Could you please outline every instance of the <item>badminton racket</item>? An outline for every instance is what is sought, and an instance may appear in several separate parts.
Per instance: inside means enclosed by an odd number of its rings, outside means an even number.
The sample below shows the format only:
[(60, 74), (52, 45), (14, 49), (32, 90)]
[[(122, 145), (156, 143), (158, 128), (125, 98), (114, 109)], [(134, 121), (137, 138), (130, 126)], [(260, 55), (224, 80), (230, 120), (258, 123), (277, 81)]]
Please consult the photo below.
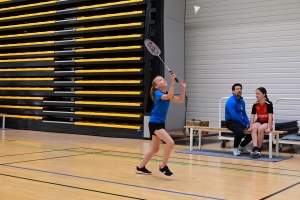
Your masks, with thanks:
[[(172, 75), (173, 72), (170, 69), (165, 63), (160, 56), (161, 52), (160, 48), (152, 41), (148, 39), (147, 38), (144, 42), (145, 45), (147, 49), (152, 55), (156, 56), (162, 61), (164, 65)], [(178, 82), (180, 81), (176, 78), (175, 77), (176, 82)]]

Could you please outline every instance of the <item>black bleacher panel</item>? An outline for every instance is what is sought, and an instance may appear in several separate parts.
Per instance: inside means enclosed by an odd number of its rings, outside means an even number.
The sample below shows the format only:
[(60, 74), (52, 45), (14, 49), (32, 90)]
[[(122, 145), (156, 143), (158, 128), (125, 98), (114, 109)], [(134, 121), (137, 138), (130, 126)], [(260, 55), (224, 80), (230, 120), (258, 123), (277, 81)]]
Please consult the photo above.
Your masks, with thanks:
[(154, 37), (160, 28), (156, 26), (156, 0), (103, 0), (99, 1), (87, 0), (58, 1), (54, 0), (33, 0), (29, 1), (17, 0), (6, 1), (2, 0), (0, 4), (0, 113), (6, 113), (8, 118), (6, 127), (48, 131), (119, 137), (143, 138), (143, 119), (148, 103), (151, 80), (150, 67), (153, 59), (144, 48), (144, 39)]

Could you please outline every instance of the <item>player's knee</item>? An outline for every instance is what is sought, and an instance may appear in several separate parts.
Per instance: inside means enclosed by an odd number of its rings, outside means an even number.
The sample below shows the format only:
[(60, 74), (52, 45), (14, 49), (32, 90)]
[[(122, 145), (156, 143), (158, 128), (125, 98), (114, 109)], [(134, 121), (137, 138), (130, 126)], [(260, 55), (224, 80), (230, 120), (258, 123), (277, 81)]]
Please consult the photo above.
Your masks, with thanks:
[(258, 129), (258, 135), (264, 135), (265, 134), (264, 130), (265, 131), (264, 129), (260, 129), (259, 131)]
[(155, 148), (154, 148), (150, 151), (154, 154), (155, 154), (159, 151), (159, 147)]
[(265, 127), (260, 126), (258, 129), (259, 134), (260, 133), (264, 133), (265, 129)]
[(169, 144), (168, 145), (173, 147), (175, 145), (174, 140), (169, 141)]
[(172, 140), (168, 140), (167, 142), (166, 140), (166, 145), (170, 147), (173, 147), (174, 145), (174, 141)]

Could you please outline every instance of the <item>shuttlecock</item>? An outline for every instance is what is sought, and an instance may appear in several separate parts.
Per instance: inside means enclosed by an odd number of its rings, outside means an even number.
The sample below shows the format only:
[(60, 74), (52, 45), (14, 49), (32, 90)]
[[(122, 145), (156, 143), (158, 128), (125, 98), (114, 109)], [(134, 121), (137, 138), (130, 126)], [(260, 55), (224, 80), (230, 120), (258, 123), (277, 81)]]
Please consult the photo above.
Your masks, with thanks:
[(200, 8), (200, 6), (194, 6), (195, 14), (197, 14)]

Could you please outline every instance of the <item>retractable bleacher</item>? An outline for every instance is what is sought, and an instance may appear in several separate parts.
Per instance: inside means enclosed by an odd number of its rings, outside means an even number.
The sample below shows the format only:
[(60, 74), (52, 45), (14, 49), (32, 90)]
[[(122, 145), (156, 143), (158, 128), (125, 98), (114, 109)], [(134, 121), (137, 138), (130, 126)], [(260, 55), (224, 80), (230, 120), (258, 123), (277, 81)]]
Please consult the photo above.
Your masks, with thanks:
[(148, 0), (108, 0), (94, 1), (88, 0), (48, 1), (34, 0), (30, 1), (18, 0), (11, 1), (0, 0), (0, 113), (6, 113), (7, 118), (6, 127), (10, 128), (94, 135), (118, 137), (143, 138), (143, 117), (148, 105), (151, 74), (150, 70), (151, 60), (144, 48), (143, 43), (144, 39), (152, 37), (158, 32), (153, 31), (155, 24), (156, 1)]

